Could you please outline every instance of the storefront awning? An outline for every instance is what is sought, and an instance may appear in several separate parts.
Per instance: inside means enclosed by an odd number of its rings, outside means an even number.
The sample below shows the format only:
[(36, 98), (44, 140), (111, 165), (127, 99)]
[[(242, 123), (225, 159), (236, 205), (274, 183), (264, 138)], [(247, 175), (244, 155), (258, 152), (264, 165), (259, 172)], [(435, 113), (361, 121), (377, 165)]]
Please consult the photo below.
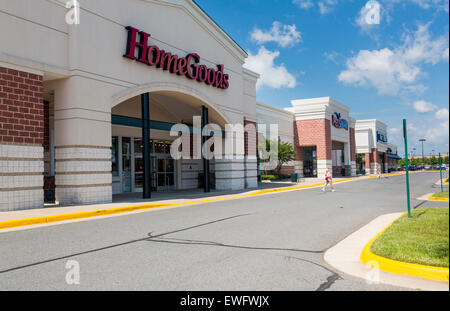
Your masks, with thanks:
[(388, 153), (388, 158), (393, 159), (400, 160), (403, 158), (395, 154)]

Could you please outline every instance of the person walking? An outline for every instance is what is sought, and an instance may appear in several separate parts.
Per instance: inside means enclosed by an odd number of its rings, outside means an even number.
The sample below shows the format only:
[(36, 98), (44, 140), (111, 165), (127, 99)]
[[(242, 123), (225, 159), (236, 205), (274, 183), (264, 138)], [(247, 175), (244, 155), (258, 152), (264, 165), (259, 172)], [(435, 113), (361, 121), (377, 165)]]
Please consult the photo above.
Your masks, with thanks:
[(334, 185), (333, 187), (332, 175), (329, 171), (328, 168), (325, 174), (325, 184), (321, 191), (325, 192), (329, 185), (331, 188), (333, 193), (334, 191), (335, 193)]
[(378, 163), (377, 170), (377, 175), (378, 179), (381, 179), (381, 168), (379, 164)]

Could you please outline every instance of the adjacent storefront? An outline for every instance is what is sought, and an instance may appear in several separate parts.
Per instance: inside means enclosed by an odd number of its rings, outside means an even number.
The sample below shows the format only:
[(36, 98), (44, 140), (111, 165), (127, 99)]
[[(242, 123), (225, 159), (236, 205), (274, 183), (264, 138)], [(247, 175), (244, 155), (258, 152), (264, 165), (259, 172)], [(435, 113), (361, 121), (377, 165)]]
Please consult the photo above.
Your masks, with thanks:
[(296, 152), (296, 159), (299, 169), (298, 173), (302, 176), (309, 177), (318, 177), (323, 178), (327, 170), (335, 176), (354, 176), (356, 173), (356, 162), (354, 128), (355, 120), (350, 117), (350, 108), (328, 97), (301, 100), (292, 100), (292, 108), (285, 109), (293, 114), (294, 130), (294, 145)]
[(388, 156), (398, 158), (397, 153), (397, 147), (388, 143), (387, 126), (386, 124), (376, 119), (371, 120), (358, 120), (355, 127), (356, 133), (355, 135), (356, 139), (356, 143), (357, 153), (362, 155), (363, 164), (366, 174), (375, 174), (380, 171), (382, 173), (387, 173), (394, 165)]

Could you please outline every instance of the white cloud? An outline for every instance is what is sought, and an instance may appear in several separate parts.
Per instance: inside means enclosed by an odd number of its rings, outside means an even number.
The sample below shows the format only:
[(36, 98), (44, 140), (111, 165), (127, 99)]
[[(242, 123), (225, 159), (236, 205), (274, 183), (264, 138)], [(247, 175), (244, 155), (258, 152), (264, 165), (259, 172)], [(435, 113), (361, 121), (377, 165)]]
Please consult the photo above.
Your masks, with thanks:
[(413, 104), (414, 109), (418, 112), (421, 113), (425, 113), (429, 112), (434, 111), (437, 109), (437, 106), (436, 106), (431, 103), (426, 101), (421, 100), (419, 101), (415, 101)]
[(449, 12), (449, 0), (380, 0), (385, 4), (389, 5), (391, 10), (393, 9), (393, 5), (400, 3), (403, 4), (408, 1), (415, 4), (424, 9), (433, 9), (438, 11), (442, 11)]
[(293, 0), (293, 3), (300, 7), (302, 9), (308, 10), (309, 9), (314, 6), (314, 5), (313, 1), (309, 0)]
[(285, 47), (299, 43), (302, 39), (301, 34), (296, 28), (296, 24), (290, 25), (284, 25), (276, 21), (272, 23), (272, 27), (269, 31), (265, 31), (257, 28), (255, 28), (251, 34), (251, 38), (259, 44), (263, 44), (269, 42), (276, 42), (280, 47)]
[(430, 63), (434, 65), (443, 60), (448, 62), (449, 48), (449, 43), (448, 36), (442, 36), (432, 40), (428, 30), (430, 23), (418, 26), (418, 29), (413, 36), (407, 34), (404, 39), (404, 44), (402, 48), (402, 53), (405, 60), (412, 63), (417, 63), (421, 62)]
[(421, 7), (425, 9), (427, 9), (434, 8), (439, 10), (443, 10), (447, 12), (449, 11), (449, 0), (411, 0), (412, 2), (417, 4)]
[(440, 120), (447, 120), (448, 122), (449, 118), (449, 110), (445, 108), (439, 110), (435, 113), (435, 117)]
[(403, 88), (406, 93), (413, 93), (423, 95), (426, 90), (428, 90), (428, 87), (422, 84), (415, 84), (417, 85), (412, 85), (404, 86)]
[(421, 64), (430, 63), (434, 65), (442, 61), (448, 62), (448, 48), (449, 44), (447, 36), (441, 36), (434, 40), (431, 37), (428, 30), (430, 24), (420, 25), (413, 36), (409, 35), (404, 35), (404, 41), (402, 45), (394, 49), (385, 48), (378, 50), (362, 50), (354, 57), (347, 60), (346, 69), (340, 73), (338, 77), (339, 81), (351, 85), (365, 86), (368, 85), (375, 87), (380, 95), (397, 95), (400, 90), (410, 89), (424, 90), (425, 87), (416, 83), (421, 73)]
[(282, 64), (278, 66), (274, 64), (275, 59), (279, 57), (280, 53), (279, 51), (274, 51), (274, 52), (267, 50), (264, 46), (259, 49), (258, 54), (255, 55), (250, 52), (248, 57), (244, 66), (249, 69), (255, 72), (260, 74), (261, 76), (257, 83), (257, 90), (264, 86), (276, 89), (285, 88), (295, 88), (297, 84), (296, 78), (292, 74), (288, 72), (287, 68)]
[(335, 6), (338, 4), (338, 0), (326, 0), (322, 1), (319, 1), (318, 4), (320, 12), (323, 15), (327, 14), (334, 10)]
[(340, 73), (338, 77), (339, 81), (349, 84), (353, 84), (361, 86), (370, 85), (375, 87), (380, 95), (396, 95), (400, 90), (402, 85), (411, 83), (415, 81), (420, 72), (420, 68), (404, 61), (400, 56), (390, 49), (386, 49), (372, 51), (364, 50), (360, 51), (357, 56), (347, 60), (347, 66), (346, 70)]
[(424, 137), (428, 140), (427, 141), (432, 143), (439, 144), (447, 144), (448, 147), (449, 135), (449, 124), (448, 120), (445, 122), (441, 122), (436, 124), (432, 124), (427, 128), (426, 128)]
[[(324, 15), (329, 13), (332, 12), (337, 5), (338, 4), (338, 0), (324, 0), (316, 2), (318, 6), (320, 13), (320, 14)], [(315, 5), (314, 1), (310, 0), (293, 0), (292, 2), (300, 8), (306, 10), (308, 10), (315, 6)]]
[(337, 64), (341, 63), (343, 56), (339, 53), (335, 51), (331, 51), (333, 52), (325, 52), (323, 55), (327, 61), (330, 61), (336, 64)]

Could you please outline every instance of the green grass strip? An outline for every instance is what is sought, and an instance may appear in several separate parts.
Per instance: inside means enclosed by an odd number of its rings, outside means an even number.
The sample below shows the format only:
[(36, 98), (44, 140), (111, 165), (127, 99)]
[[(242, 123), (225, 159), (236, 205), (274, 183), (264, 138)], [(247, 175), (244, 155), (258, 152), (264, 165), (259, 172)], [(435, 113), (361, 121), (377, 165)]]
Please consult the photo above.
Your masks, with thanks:
[(412, 218), (409, 220), (407, 215), (399, 219), (380, 236), (372, 245), (371, 250), (374, 254), (387, 258), (399, 261), (424, 265), (440, 267), (449, 267), (449, 208), (424, 208), (412, 211)]
[(444, 198), (449, 198), (449, 190), (445, 190), (447, 191), (439, 192), (433, 195), (433, 197)]

